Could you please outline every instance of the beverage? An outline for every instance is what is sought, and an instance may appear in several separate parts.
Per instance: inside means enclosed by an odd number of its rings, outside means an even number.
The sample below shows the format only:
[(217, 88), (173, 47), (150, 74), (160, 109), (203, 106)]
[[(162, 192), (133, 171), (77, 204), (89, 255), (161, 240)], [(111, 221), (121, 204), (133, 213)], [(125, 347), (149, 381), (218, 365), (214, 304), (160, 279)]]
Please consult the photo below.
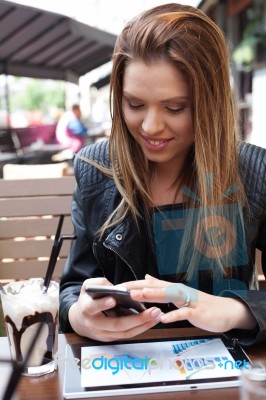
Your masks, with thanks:
[(1, 297), (5, 323), (12, 359), (18, 361), (23, 361), (31, 344), (40, 323), (45, 322), (43, 327), (23, 373), (25, 375), (40, 375), (55, 371), (56, 366), (55, 355), (57, 348), (58, 320), (59, 296), (59, 284), (53, 281), (49, 285), (47, 292), (43, 292), (43, 279), (30, 279), (26, 281), (13, 282), (4, 286), (4, 292), (1, 293)]

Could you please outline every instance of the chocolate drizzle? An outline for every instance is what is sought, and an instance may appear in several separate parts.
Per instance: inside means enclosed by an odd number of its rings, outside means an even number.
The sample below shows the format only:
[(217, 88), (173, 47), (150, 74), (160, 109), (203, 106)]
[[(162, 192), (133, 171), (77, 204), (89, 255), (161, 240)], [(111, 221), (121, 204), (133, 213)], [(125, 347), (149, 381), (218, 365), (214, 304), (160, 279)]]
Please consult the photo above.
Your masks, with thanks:
[[(41, 313), (37, 312), (33, 315), (25, 316), (22, 321), (22, 325), (19, 331), (16, 326), (12, 320), (8, 315), (5, 318), (5, 323), (11, 325), (13, 332), (13, 337), (15, 349), (16, 357), (16, 361), (23, 361), (23, 356), (21, 350), (21, 340), (22, 336), (26, 329), (36, 323), (46, 322), (48, 329), (48, 336), (46, 341), (47, 349), (43, 357), (42, 365), (43, 364), (47, 363), (53, 360), (53, 346), (55, 338), (56, 324), (53, 320), (53, 315), (49, 312), (43, 312)], [(56, 315), (55, 322), (57, 319)]]

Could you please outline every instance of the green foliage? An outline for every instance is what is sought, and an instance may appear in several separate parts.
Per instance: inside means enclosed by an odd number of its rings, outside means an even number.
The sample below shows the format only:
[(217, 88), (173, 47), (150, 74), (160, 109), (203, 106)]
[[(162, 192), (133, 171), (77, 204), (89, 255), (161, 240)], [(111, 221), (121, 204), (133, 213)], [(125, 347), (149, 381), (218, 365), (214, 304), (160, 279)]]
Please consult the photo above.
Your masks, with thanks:
[[(21, 85), (22, 87), (19, 92), (13, 92), (10, 98), (11, 107), (12, 111), (21, 110), (40, 110), (46, 112), (52, 107), (59, 108), (64, 108), (64, 89), (63, 82), (55, 82), (54, 81), (52, 85), (45, 80), (29, 79)], [(21, 83), (23, 78), (16, 78), (17, 83)]]
[(266, 43), (266, 33), (262, 27), (262, 18), (261, 14), (256, 16), (252, 16), (254, 17), (249, 21), (243, 34), (243, 38), (242, 39), (236, 48), (233, 54), (233, 58), (237, 65), (242, 66), (243, 69), (250, 70), (252, 64), (256, 57), (256, 46), (260, 43)]
[(255, 48), (257, 43), (257, 39), (254, 37), (248, 37), (244, 39), (243, 39), (237, 47), (234, 52), (233, 57), (235, 62), (240, 65), (247, 66), (251, 64), (255, 57)]

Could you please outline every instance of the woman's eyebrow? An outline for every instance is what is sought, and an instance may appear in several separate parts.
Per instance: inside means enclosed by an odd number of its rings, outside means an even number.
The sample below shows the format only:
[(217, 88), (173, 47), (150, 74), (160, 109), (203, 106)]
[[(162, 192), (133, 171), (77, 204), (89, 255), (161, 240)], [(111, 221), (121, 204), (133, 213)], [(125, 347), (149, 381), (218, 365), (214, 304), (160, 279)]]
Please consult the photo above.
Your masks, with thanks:
[(143, 101), (139, 98), (138, 98), (131, 94), (125, 91), (123, 91), (123, 95), (129, 99), (139, 101)]
[(183, 101), (183, 100), (187, 101), (191, 99), (190, 98), (189, 96), (175, 96), (175, 97), (162, 100), (161, 99), (161, 103), (166, 103), (178, 101)]
[[(176, 96), (174, 97), (161, 100), (161, 103), (166, 103), (173, 102), (177, 101), (190, 100), (190, 97), (188, 96)], [(126, 91), (124, 91), (123, 94), (126, 98), (137, 101), (143, 101), (143, 100), (131, 94)]]

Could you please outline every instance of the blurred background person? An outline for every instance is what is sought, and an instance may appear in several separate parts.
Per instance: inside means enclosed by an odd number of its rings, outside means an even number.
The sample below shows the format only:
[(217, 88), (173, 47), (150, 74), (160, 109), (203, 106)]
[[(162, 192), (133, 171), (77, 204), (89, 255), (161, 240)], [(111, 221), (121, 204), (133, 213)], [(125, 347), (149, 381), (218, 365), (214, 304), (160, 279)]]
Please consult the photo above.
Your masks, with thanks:
[(70, 149), (75, 153), (81, 149), (85, 144), (86, 136), (87, 138), (88, 128), (81, 122), (81, 112), (80, 108), (78, 104), (74, 104), (71, 111), (66, 111), (61, 117), (58, 122), (56, 129), (56, 137), (58, 142), (66, 147)]

